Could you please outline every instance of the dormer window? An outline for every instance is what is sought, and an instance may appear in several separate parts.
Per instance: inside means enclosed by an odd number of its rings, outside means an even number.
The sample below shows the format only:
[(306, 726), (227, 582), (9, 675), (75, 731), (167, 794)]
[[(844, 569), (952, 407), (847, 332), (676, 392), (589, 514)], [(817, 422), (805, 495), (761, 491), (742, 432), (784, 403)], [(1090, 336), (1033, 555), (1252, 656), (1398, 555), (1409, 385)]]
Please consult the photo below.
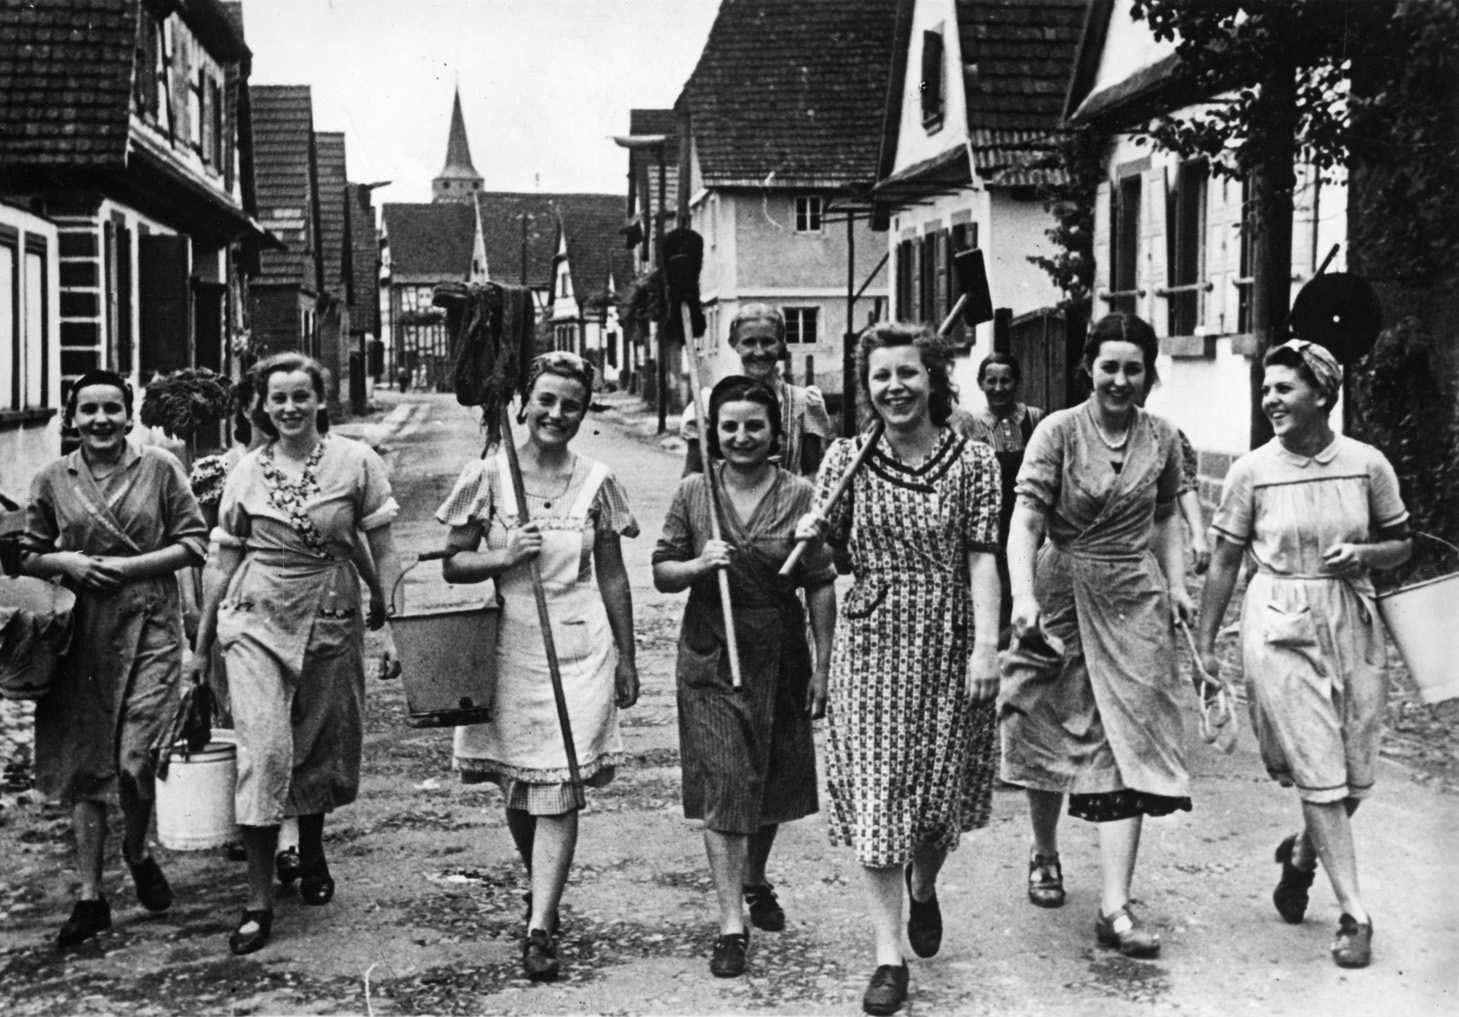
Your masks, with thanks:
[(820, 233), (822, 229), (822, 215), (823, 211), (822, 198), (817, 195), (803, 195), (795, 197), (795, 228), (797, 233)]
[(944, 119), (945, 107), (944, 39), (940, 29), (923, 31), (922, 41), (921, 79), (919, 87), (922, 122), (929, 134), (940, 128)]

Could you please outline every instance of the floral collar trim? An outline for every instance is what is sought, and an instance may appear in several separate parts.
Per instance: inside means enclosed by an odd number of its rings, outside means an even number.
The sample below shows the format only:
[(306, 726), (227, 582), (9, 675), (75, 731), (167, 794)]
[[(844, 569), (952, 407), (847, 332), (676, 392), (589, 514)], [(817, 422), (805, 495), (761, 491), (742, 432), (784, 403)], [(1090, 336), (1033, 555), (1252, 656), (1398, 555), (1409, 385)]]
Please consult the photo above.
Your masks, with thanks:
[(306, 502), (321, 495), (322, 490), (315, 476), (315, 470), (323, 455), (327, 438), (322, 438), (305, 462), (300, 477), (296, 480), (289, 480), (275, 461), (274, 452), (276, 442), (270, 442), (262, 452), (260, 462), (269, 492), (270, 504), (288, 517), (291, 525), (307, 548), (321, 557), (332, 557), (326, 541), (307, 512)]

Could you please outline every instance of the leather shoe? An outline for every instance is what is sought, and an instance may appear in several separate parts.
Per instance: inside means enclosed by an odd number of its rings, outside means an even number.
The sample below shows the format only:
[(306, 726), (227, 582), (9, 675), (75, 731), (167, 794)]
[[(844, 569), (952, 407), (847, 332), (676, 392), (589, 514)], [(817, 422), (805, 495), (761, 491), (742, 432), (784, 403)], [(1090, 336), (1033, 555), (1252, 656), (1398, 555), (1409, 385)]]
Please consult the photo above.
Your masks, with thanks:
[(912, 891), (912, 881), (913, 863), (908, 863), (904, 870), (909, 906), (909, 915), (907, 925), (907, 938), (914, 952), (921, 958), (929, 958), (939, 953), (943, 932), (942, 916), (935, 888), (931, 898), (924, 902), (916, 901)]
[(78, 900), (73, 907), (72, 913), (59, 931), (57, 940), (59, 948), (65, 948), (76, 945), (111, 927), (111, 912), (108, 902), (102, 897), (92, 900)]
[(749, 935), (747, 930), (740, 933), (720, 935), (716, 941), (709, 967), (712, 974), (716, 977), (723, 978), (736, 977), (745, 973), (747, 961), (746, 957)]
[(1298, 835), (1293, 835), (1284, 839), (1275, 850), (1275, 860), (1282, 865), (1282, 874), (1273, 893), (1273, 902), (1281, 917), (1290, 924), (1298, 924), (1303, 921), (1309, 901), (1309, 891), (1314, 881), (1316, 868), (1302, 869), (1293, 864), (1292, 859)]
[(758, 886), (743, 886), (743, 895), (747, 905), (751, 921), (758, 929), (777, 932), (785, 929), (786, 917), (771, 884), (766, 883)]
[(270, 940), (273, 912), (269, 909), (250, 909), (244, 911), (236, 929), (229, 937), (229, 947), (232, 954), (240, 956), (261, 950)]
[(905, 962), (899, 965), (882, 965), (877, 967), (863, 996), (862, 1007), (865, 1013), (873, 1015), (888, 1015), (896, 1013), (906, 1003), (909, 981), (909, 971)]
[(1368, 966), (1371, 960), (1371, 943), (1373, 932), (1372, 922), (1359, 923), (1350, 914), (1344, 913), (1340, 916), (1338, 933), (1331, 950), (1335, 962), (1338, 966), (1346, 968), (1362, 968)]
[(531, 929), (524, 940), (522, 949), (524, 974), (531, 980), (546, 981), (555, 979), (559, 975), (560, 967), (556, 954), (555, 946), (546, 930), (540, 929)]
[[(1097, 941), (1102, 945), (1118, 949), (1121, 954), (1128, 957), (1150, 959), (1158, 956), (1161, 946), (1159, 936), (1142, 925), (1127, 904), (1109, 916), (1100, 913), (1096, 923)], [(1128, 919), (1124, 923), (1121, 918)]]
[(1034, 905), (1045, 908), (1056, 908), (1064, 905), (1066, 896), (1063, 883), (1060, 859), (1057, 852), (1049, 855), (1033, 854), (1029, 863), (1028, 898)]
[(134, 883), (139, 901), (148, 911), (156, 913), (168, 910), (174, 901), (174, 893), (154, 856), (150, 855), (138, 862), (127, 861)]
[(302, 867), (299, 854), (296, 848), (291, 847), (277, 853), (275, 859), (275, 871), (279, 883), (286, 887), (290, 887), (300, 878)]
[(331, 902), (335, 892), (335, 883), (330, 874), (326, 859), (321, 854), (316, 862), (301, 865), (299, 881), (299, 896), (304, 905), (321, 906)]

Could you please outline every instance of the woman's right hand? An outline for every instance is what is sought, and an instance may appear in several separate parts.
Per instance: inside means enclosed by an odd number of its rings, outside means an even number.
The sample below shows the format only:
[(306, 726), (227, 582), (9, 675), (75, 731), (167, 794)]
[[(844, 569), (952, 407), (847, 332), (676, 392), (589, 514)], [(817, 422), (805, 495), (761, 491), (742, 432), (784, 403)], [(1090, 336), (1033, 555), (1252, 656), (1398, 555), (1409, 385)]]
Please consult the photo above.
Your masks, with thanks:
[(1208, 677), (1218, 681), (1220, 672), (1220, 663), (1213, 647), (1199, 647), (1199, 665)]
[(829, 531), (829, 523), (821, 513), (813, 511), (803, 515), (797, 523), (794, 536), (796, 541), (823, 541)]
[(199, 650), (194, 651), (188, 664), (185, 677), (192, 684), (206, 684), (209, 680), (211, 660), (211, 650)]
[(107, 559), (87, 555), (81, 552), (70, 552), (65, 557), (63, 568), (67, 576), (80, 586), (96, 590), (112, 590), (120, 586), (122, 581), (121, 571)]
[(730, 563), (731, 546), (724, 540), (707, 540), (704, 549), (698, 559), (700, 573), (705, 574), (720, 568), (727, 568)]
[(508, 541), (506, 551), (510, 566), (515, 566), (538, 556), (542, 548), (542, 534), (539, 524), (532, 522), (522, 527), (510, 530), (507, 537)]
[(1010, 620), (1010, 625), (1015, 638), (1021, 638), (1025, 632), (1037, 629), (1041, 621), (1041, 609), (1035, 597), (1031, 595), (1020, 595), (1013, 598)]

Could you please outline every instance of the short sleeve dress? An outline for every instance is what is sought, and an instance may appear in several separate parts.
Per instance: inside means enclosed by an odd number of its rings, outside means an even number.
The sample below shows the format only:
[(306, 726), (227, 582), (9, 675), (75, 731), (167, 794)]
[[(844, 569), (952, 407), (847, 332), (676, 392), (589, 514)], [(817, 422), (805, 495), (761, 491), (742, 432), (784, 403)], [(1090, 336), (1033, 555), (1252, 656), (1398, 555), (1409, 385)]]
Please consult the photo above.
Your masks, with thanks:
[(333, 434), (323, 436), (296, 479), (287, 477), (275, 463), (273, 442), (245, 455), (226, 480), (213, 542), (244, 552), (217, 612), (217, 642), (227, 669), (230, 703), (239, 745), (235, 809), (238, 823), (252, 826), (278, 825), (284, 817), (325, 813), (354, 801), (358, 794), (365, 719), (364, 630), (360, 578), (350, 559), (359, 534), (390, 524), (399, 512), (381, 457), (365, 444)]
[[(998, 468), (990, 449), (943, 428), (924, 461), (903, 464), (880, 443), (853, 481), (851, 492), (830, 515), (830, 542), (848, 549), (856, 581), (841, 606), (829, 682), (827, 779), (830, 843), (852, 845), (862, 866), (902, 866), (922, 844), (954, 848), (961, 834), (988, 822), (996, 759), (994, 706), (972, 700), (966, 687), (973, 623), (967, 554), (996, 552), (999, 493)], [(820, 469), (818, 502), (824, 503), (866, 438), (834, 441)]]
[(1341, 580), (1325, 573), (1322, 552), (1339, 542), (1368, 543), (1378, 531), (1404, 532), (1408, 518), (1392, 466), (1378, 450), (1346, 436), (1337, 436), (1327, 448), (1310, 457), (1290, 453), (1276, 439), (1238, 459), (1228, 474), (1213, 527), (1220, 538), (1247, 548), (1256, 564), (1243, 604), (1241, 639), (1254, 728), (1266, 768), (1274, 779), (1297, 788), (1302, 800), (1323, 803), (1366, 797), (1373, 785), (1386, 700), (1384, 637), (1369, 576)]
[(1156, 521), (1171, 516), (1181, 484), (1181, 452), (1175, 427), (1162, 419), (1137, 408), (1124, 448), (1113, 454), (1102, 441), (1088, 402), (1049, 414), (1033, 434), (1016, 482), (1018, 503), (1045, 516), (1048, 538), (1036, 556), (1035, 592), (1047, 630), (1065, 644), (1063, 670), (1055, 676), (1006, 673), (999, 696), (1004, 780), (1033, 789), (1071, 794), (1070, 815), (1098, 822), (1190, 809), (1182, 704), (1190, 689), (1176, 674), (1169, 591), (1152, 545)]
[[(543, 548), (537, 559), (552, 623), (580, 775), (587, 786), (601, 786), (612, 780), (621, 750), (614, 677), (618, 654), (592, 566), (593, 549), (600, 533), (632, 537), (640, 533), (622, 486), (606, 465), (575, 455), (571, 476), (562, 491), (527, 493), (527, 516), (543, 530)], [(495, 584), (501, 607), (491, 721), (455, 728), (454, 761), (465, 783), (497, 782), (509, 807), (538, 815), (561, 815), (576, 806), (527, 562), (501, 573)], [(507, 547), (509, 529), (520, 524), (505, 453), (468, 463), (436, 518), (451, 527), (472, 527), (493, 551)]]
[[(676, 673), (684, 813), (718, 832), (753, 834), (763, 826), (791, 821), (819, 811), (813, 733), (807, 706), (812, 664), (799, 588), (834, 582), (837, 573), (824, 546), (804, 556), (790, 578), (777, 574), (792, 549), (795, 523), (813, 507), (813, 486), (804, 479), (778, 468), (773, 483), (749, 519), (741, 519), (727, 498), (721, 499), (724, 538), (736, 549), (728, 571), (743, 684), (739, 693), (732, 687), (717, 576), (702, 576), (691, 588), (681, 630)], [(685, 476), (676, 491), (653, 556), (654, 563), (696, 559), (712, 535), (710, 497), (704, 474)]]

